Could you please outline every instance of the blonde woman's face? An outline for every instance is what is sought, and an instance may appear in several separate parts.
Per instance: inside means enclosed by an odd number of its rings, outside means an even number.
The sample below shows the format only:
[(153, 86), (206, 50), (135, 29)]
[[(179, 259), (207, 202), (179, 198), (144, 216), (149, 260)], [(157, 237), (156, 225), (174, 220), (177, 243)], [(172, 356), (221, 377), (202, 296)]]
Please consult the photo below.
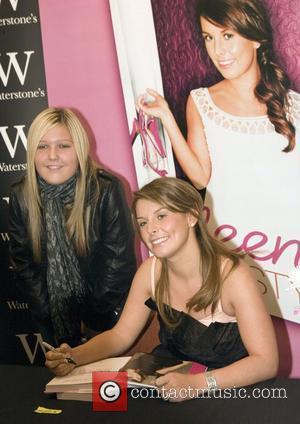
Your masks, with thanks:
[(43, 137), (38, 144), (35, 156), (35, 167), (37, 172), (47, 183), (55, 185), (64, 183), (75, 174), (78, 168), (78, 160), (73, 141), (68, 129), (65, 125), (60, 124), (50, 129)]

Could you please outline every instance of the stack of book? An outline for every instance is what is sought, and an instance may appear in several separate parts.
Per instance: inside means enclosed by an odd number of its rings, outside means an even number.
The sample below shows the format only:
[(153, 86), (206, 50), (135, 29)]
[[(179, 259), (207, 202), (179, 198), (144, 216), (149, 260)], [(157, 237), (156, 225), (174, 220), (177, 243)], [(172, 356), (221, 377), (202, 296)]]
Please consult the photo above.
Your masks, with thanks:
[(71, 373), (66, 376), (60, 377), (55, 377), (45, 386), (45, 393), (56, 393), (57, 399), (92, 401), (93, 385), (93, 372), (100, 371), (112, 372), (125, 371), (128, 373), (128, 387), (139, 387), (156, 388), (155, 383), (155, 379), (168, 372), (195, 373), (204, 372), (207, 368), (200, 364), (187, 361), (182, 361), (177, 359), (160, 357), (151, 354), (137, 353), (130, 357), (118, 357), (105, 359), (85, 365), (76, 367)]

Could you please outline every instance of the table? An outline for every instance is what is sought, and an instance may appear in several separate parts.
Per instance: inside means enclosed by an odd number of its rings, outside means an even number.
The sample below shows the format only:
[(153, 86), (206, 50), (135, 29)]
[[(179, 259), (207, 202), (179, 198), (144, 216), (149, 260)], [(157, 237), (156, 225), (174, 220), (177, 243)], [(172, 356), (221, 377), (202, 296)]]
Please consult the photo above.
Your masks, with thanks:
[[(300, 380), (292, 379), (275, 379), (249, 387), (242, 392), (246, 398), (234, 398), (234, 392), (231, 392), (231, 398), (202, 398), (180, 403), (171, 403), (158, 399), (134, 399), (128, 394), (128, 412), (93, 412), (91, 402), (87, 402), (64, 400), (58, 400), (52, 395), (42, 393), (45, 385), (53, 376), (46, 368), (42, 367), (11, 365), (0, 365), (0, 424), (18, 424), (22, 423), (41, 424), (76, 424), (137, 423), (141, 424), (154, 423), (181, 423), (188, 424), (192, 423), (219, 424), (287, 424), (299, 421), (300, 391)], [(39, 406), (63, 410), (61, 415), (44, 415), (33, 412)], [(260, 391), (264, 397), (256, 398)], [(226, 392), (222, 392), (224, 397)]]

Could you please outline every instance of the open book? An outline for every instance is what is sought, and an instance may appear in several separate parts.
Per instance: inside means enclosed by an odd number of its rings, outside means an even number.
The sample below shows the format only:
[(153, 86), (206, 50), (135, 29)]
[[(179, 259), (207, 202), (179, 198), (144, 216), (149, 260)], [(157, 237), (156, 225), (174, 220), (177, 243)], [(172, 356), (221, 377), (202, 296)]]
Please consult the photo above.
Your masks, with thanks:
[(121, 357), (105, 359), (75, 368), (71, 373), (66, 376), (53, 378), (45, 387), (45, 393), (56, 393), (58, 399), (85, 400), (92, 401), (92, 373), (96, 371), (112, 371), (110, 372), (124, 371), (128, 371), (128, 387), (141, 387), (156, 388), (155, 383), (155, 379), (160, 375), (173, 371), (185, 373), (198, 373), (206, 371), (206, 367), (200, 364), (176, 359), (160, 357), (151, 354), (137, 353), (130, 357)]
[(47, 383), (44, 393), (92, 393), (92, 373), (98, 371), (107, 371), (116, 372), (128, 362), (131, 357), (127, 356), (128, 357), (122, 357), (110, 358), (90, 363), (90, 364), (79, 366), (72, 370), (68, 375), (61, 377), (55, 377)]

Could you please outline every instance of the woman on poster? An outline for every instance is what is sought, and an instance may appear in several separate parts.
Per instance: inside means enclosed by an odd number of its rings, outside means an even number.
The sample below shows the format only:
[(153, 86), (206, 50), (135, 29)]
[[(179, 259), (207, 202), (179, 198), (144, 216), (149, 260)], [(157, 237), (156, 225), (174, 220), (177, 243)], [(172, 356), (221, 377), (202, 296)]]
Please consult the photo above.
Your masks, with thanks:
[[(146, 102), (144, 94), (138, 98), (138, 106), (146, 114), (160, 118), (170, 138), (174, 152), (183, 170), (194, 185), (200, 189), (207, 187), (205, 202), (207, 209), (209, 230), (214, 234), (221, 234), (229, 241), (233, 242), (232, 247), (249, 252), (254, 259), (263, 262), (273, 284), (274, 277), (283, 278), (279, 286), (289, 288), (287, 275), (291, 269), (299, 264), (300, 251), (299, 230), (300, 202), (299, 189), (295, 182), (300, 180), (300, 146), (298, 140), (298, 130), (300, 122), (300, 95), (289, 89), (289, 79), (277, 62), (272, 47), (272, 30), (266, 8), (261, 0), (199, 0), (200, 27), (208, 55), (223, 77), (220, 82), (208, 88), (202, 87), (191, 91), (187, 104), (186, 115), (188, 132), (186, 141), (181, 133), (165, 99), (152, 89), (147, 90), (154, 100)], [(286, 318), (295, 319), (299, 306), (296, 297), (292, 299), (286, 290), (276, 294), (286, 308)], [(276, 315), (282, 314), (276, 309)]]

